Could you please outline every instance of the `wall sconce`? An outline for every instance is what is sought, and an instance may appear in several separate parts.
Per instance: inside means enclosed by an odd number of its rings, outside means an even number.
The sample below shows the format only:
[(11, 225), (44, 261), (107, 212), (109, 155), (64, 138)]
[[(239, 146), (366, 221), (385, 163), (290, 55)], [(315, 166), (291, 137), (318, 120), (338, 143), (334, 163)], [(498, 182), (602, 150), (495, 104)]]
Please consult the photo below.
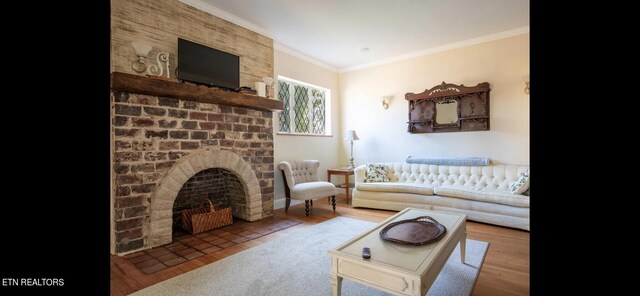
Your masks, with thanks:
[(136, 55), (137, 55), (138, 59), (132, 61), (132, 69), (137, 72), (140, 73), (146, 72), (149, 76), (162, 76), (164, 72), (162, 65), (164, 62), (166, 65), (166, 77), (170, 79), (169, 60), (169, 52), (159, 52), (156, 57), (157, 65), (153, 64), (148, 66), (146, 60), (150, 51), (153, 47), (150, 45), (143, 42), (135, 41), (131, 43)]
[(525, 94), (530, 94), (529, 85), (530, 87), (530, 75), (526, 75), (521, 78), (525, 81), (526, 87), (524, 89)]
[(383, 109), (387, 110), (389, 106), (389, 104), (393, 98), (393, 96), (384, 96), (382, 99), (382, 103)]
[(137, 60), (132, 61), (132, 69), (139, 73), (145, 72), (147, 70), (146, 59), (149, 53), (152, 48), (152, 46), (142, 42), (135, 41), (131, 43), (138, 58)]

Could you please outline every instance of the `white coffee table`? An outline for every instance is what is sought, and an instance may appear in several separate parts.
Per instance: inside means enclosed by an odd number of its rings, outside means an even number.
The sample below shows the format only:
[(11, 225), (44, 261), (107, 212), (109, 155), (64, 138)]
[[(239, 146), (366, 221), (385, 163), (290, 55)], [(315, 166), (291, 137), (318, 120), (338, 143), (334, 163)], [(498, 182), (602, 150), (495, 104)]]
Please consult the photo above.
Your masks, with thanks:
[[(370, 230), (360, 235), (329, 252), (331, 259), (331, 275), (332, 295), (337, 296), (341, 295), (341, 285), (344, 278), (396, 295), (411, 295), (424, 296), (435, 280), (458, 243), (460, 242), (461, 260), (464, 264), (466, 241), (466, 215), (462, 214), (435, 211), (413, 208), (406, 208)], [(430, 216), (446, 227), (447, 231), (444, 237), (436, 242), (421, 246), (403, 245), (382, 240), (378, 233), (389, 223), (401, 220), (414, 218), (420, 216)], [(371, 259), (362, 259), (362, 247), (369, 247), (371, 251)]]

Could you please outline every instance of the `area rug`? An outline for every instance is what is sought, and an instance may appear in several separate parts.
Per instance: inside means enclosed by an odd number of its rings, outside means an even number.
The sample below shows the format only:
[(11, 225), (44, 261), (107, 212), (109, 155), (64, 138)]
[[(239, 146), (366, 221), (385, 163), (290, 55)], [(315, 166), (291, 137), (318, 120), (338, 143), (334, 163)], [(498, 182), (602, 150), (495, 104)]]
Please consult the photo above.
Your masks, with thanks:
[[(338, 217), (304, 229), (279, 239), (271, 241), (151, 286), (132, 294), (133, 295), (298, 295), (310, 296), (317, 295), (331, 295), (331, 286), (329, 281), (330, 267), (330, 259), (327, 252), (363, 232), (373, 227), (375, 223), (343, 217)], [(426, 295), (470, 295), (485, 257), (489, 243), (473, 240), (467, 240), (466, 251), (466, 265), (460, 262), (459, 246), (455, 249), (436, 280)], [(390, 294), (344, 279), (342, 286), (342, 295), (390, 295)]]

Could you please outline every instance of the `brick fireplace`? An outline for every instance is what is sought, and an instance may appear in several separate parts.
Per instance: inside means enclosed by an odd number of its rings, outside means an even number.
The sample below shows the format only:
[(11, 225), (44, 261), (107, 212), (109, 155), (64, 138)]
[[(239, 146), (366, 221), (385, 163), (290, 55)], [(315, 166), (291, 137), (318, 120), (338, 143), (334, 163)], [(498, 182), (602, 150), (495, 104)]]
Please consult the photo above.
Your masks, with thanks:
[[(180, 194), (184, 195), (188, 189), (181, 190), (186, 183), (193, 184), (217, 176), (222, 179), (200, 187), (210, 189), (227, 200), (235, 217), (249, 221), (256, 221), (273, 215), (273, 181), (274, 175), (272, 111), (264, 111), (271, 108), (259, 104), (254, 108), (251, 102), (261, 100), (269, 104), (281, 102), (233, 93), (214, 92), (199, 87), (138, 76), (124, 74), (119, 85), (112, 77), (112, 171), (113, 239), (116, 254), (124, 254), (170, 243), (172, 239), (172, 220), (176, 198)], [(130, 84), (138, 80), (142, 83), (133, 88)], [(193, 97), (196, 89), (202, 97)]]

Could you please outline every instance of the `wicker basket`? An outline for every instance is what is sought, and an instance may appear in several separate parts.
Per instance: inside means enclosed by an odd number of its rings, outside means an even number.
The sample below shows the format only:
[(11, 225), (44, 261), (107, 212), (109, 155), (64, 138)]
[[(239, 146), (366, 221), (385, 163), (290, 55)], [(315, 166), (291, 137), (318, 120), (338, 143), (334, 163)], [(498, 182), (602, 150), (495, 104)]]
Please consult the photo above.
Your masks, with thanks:
[(232, 224), (233, 220), (231, 210), (229, 207), (220, 210), (216, 209), (218, 207), (213, 206), (209, 199), (205, 199), (199, 208), (184, 210), (182, 212), (182, 227), (186, 230), (193, 234)]

